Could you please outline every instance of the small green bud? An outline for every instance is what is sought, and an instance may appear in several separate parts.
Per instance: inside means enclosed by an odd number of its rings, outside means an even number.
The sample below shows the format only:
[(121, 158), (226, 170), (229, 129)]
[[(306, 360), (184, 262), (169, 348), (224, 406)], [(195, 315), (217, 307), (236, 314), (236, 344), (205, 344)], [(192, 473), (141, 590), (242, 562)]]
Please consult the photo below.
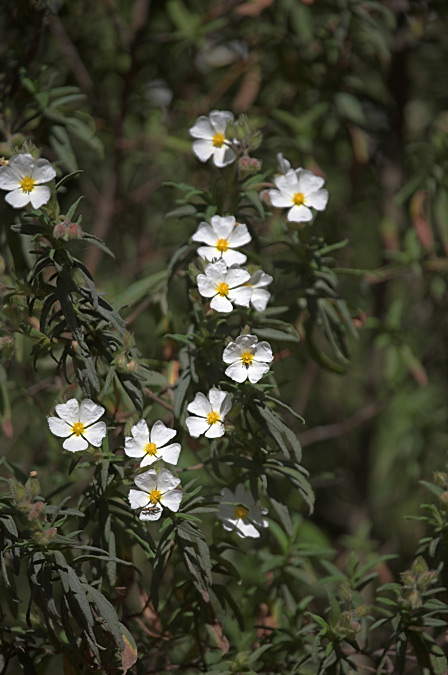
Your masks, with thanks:
[(419, 592), (415, 589), (408, 597), (408, 601), (410, 605), (413, 610), (420, 608), (422, 605), (422, 599)]
[(408, 570), (400, 574), (401, 580), (402, 585), (407, 588), (411, 588), (413, 587), (415, 582), (415, 578), (411, 570)]
[(440, 495), (439, 500), (440, 506), (443, 510), (448, 512), (448, 491), (445, 491)]
[(13, 497), (16, 503), (23, 502), (27, 496), (25, 486), (24, 486), (14, 478), (9, 479), (9, 486)]
[(412, 565), (412, 570), (414, 574), (414, 575), (418, 576), (428, 572), (428, 567), (426, 562), (422, 556), (418, 556), (414, 561)]
[(38, 479), (37, 478), (37, 471), (31, 471), (28, 479), (25, 485), (25, 488), (28, 496), (33, 499), (39, 495), (41, 491), (41, 487)]
[(238, 179), (243, 180), (248, 177), (252, 175), (256, 175), (261, 169), (262, 165), (261, 161), (250, 157), (245, 155), (238, 160)]
[(250, 137), (249, 138), (249, 143), (248, 141), (249, 149), (250, 151), (254, 151), (258, 149), (261, 144), (263, 139), (263, 135), (261, 131), (257, 131), (253, 133), (252, 133)]
[(447, 475), (445, 472), (440, 471), (436, 471), (433, 475), (433, 479), (434, 483), (440, 487), (446, 487)]
[(139, 364), (135, 359), (131, 359), (131, 360), (127, 362), (126, 367), (127, 372), (132, 373), (137, 373), (139, 369)]
[(125, 331), (123, 335), (123, 348), (127, 351), (131, 349), (134, 346), (135, 342), (134, 336), (131, 332), (127, 331)]
[(114, 364), (116, 368), (119, 372), (126, 372), (127, 366), (127, 359), (125, 355), (126, 354), (120, 353), (114, 360)]

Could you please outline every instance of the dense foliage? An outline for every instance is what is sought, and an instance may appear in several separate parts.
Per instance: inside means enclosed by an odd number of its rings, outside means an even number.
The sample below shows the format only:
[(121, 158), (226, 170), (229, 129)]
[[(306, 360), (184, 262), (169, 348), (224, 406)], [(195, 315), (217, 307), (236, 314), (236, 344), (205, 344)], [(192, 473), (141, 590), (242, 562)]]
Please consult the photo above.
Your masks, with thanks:
[[(448, 54), (445, 2), (394, 0), (115, 1), (6, 0), (0, 12), (0, 189), (0, 424), (0, 673), (259, 673), (447, 673), (446, 623), (448, 608), (447, 530), (448, 526), (446, 337), (448, 246), (448, 107), (444, 72)], [(221, 228), (229, 215), (243, 260), (236, 292), (225, 275), (210, 293), (209, 275), (230, 272), (204, 252), (204, 223)], [(310, 196), (300, 182), (287, 209), (279, 207), (285, 182), (297, 180), (290, 166), (313, 183), (312, 221), (291, 218), (289, 208), (303, 208)], [(223, 128), (214, 129), (207, 164), (198, 149), (197, 119), (230, 110)], [(42, 171), (43, 203), (25, 205), (37, 191), (31, 176), (17, 178), (21, 204), (4, 178), (21, 163)], [(242, 345), (243, 383), (231, 368), (236, 343)], [(97, 431), (81, 449), (85, 426), (73, 398)], [(232, 240), (217, 237), (216, 249), (224, 256)], [(71, 442), (51, 434), (68, 423)], [(201, 413), (210, 430), (196, 433)], [(201, 395), (226, 401), (217, 409)]]

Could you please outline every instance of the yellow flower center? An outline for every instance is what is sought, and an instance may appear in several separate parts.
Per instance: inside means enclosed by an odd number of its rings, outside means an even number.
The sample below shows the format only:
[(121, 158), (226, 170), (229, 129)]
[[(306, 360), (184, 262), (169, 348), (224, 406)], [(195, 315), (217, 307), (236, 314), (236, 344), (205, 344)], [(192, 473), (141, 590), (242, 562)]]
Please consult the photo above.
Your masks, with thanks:
[(144, 452), (149, 455), (152, 456), (156, 455), (157, 453), (157, 447), (155, 443), (149, 442), (151, 443), (147, 443), (144, 449)]
[(224, 297), (228, 295), (229, 290), (229, 286), (228, 284), (224, 282), (219, 282), (215, 289), (218, 295), (222, 297)]
[(240, 358), (244, 366), (250, 366), (254, 360), (254, 356), (250, 351), (246, 350), (246, 351), (242, 353)]
[(152, 489), (148, 495), (149, 499), (149, 501), (154, 505), (161, 501), (162, 495), (161, 491), (157, 490), (158, 489), (153, 489), (153, 491)]
[(20, 188), (21, 186), (23, 192), (26, 193), (31, 193), (34, 189), (34, 188), (36, 181), (29, 176), (25, 176), (20, 182)]
[(221, 252), (226, 252), (228, 249), (228, 243), (226, 239), (222, 238), (220, 239), (219, 239), (216, 245), (216, 248)]
[(295, 205), (300, 206), (304, 204), (305, 202), (305, 196), (303, 193), (299, 192), (294, 194), (292, 200)]
[(225, 141), (225, 136), (221, 133), (217, 133), (213, 135), (212, 139), (214, 147), (221, 148)]
[(72, 426), (72, 431), (78, 438), (85, 430), (85, 426), (83, 423), (79, 422), (75, 422)]
[(214, 411), (207, 413), (207, 420), (208, 424), (212, 425), (218, 423), (216, 422), (220, 421), (221, 417), (219, 413), (215, 411)]
[(234, 510), (234, 518), (237, 519), (243, 519), (247, 516), (248, 512), (248, 511), (245, 507), (241, 506), (237, 506)]

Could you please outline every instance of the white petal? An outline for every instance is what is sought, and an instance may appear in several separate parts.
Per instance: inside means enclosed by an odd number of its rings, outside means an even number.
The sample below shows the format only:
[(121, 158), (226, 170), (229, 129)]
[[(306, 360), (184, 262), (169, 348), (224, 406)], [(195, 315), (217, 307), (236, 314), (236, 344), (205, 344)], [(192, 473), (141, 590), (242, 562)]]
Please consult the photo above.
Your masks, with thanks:
[(216, 241), (222, 238), (228, 240), (235, 226), (235, 218), (232, 216), (227, 216), (223, 217), (216, 215), (211, 218), (211, 224), (216, 235)]
[(233, 149), (224, 145), (220, 148), (215, 148), (213, 160), (215, 165), (219, 168), (223, 168), (225, 166), (234, 162), (236, 158), (236, 155)]
[(56, 436), (65, 438), (73, 433), (70, 425), (69, 425), (64, 421), (57, 417), (49, 417), (47, 421), (51, 432)]
[(242, 351), (236, 342), (231, 342), (224, 350), (223, 355), (223, 359), (225, 363), (232, 363), (236, 361), (239, 361)]
[(147, 454), (145, 451), (146, 443), (139, 438), (125, 437), (125, 446), (124, 448), (126, 456), (138, 458), (142, 457)]
[(216, 132), (224, 134), (226, 130), (227, 125), (233, 122), (234, 118), (233, 114), (228, 111), (219, 111), (215, 110), (210, 112), (209, 117), (211, 123), (213, 127)]
[(149, 430), (146, 421), (142, 419), (135, 425), (131, 429), (131, 433), (134, 438), (139, 441), (142, 446), (146, 445), (149, 441)]
[(144, 453), (144, 456), (140, 464), (140, 468), (143, 468), (147, 466), (150, 466), (161, 459), (162, 459), (161, 454), (158, 453), (154, 455), (150, 455), (149, 453)]
[(225, 280), (231, 289), (241, 285), (247, 282), (250, 278), (250, 273), (245, 269), (237, 267), (232, 267), (234, 268), (229, 268), (226, 274)]
[(181, 490), (173, 490), (167, 492), (163, 494), (161, 501), (164, 507), (168, 507), (171, 511), (176, 512), (179, 510), (180, 503), (182, 499), (183, 495)]
[[(222, 258), (226, 263), (229, 267), (233, 265), (241, 265), (245, 263), (247, 259), (246, 255), (238, 251), (232, 249), (228, 249), (228, 250), (222, 253)], [(218, 254), (219, 256), (219, 251)]]
[(300, 191), (299, 186), (298, 179), (296, 171), (290, 169), (285, 175), (277, 176), (274, 180), (276, 186), (280, 191), (291, 195), (291, 196)]
[(95, 404), (92, 400), (88, 399), (84, 399), (81, 403), (79, 410), (79, 421), (84, 424), (87, 425), (93, 424), (95, 422), (104, 414), (105, 408), (99, 405)]
[(45, 186), (36, 185), (33, 189), (29, 195), (31, 204), (35, 210), (39, 208), (50, 200), (51, 196), (51, 189)]
[(260, 289), (254, 288), (251, 298), (251, 302), (254, 308), (258, 311), (265, 311), (266, 307), (271, 296), (270, 292), (265, 289), (259, 288)]
[(226, 297), (218, 295), (214, 295), (216, 296), (211, 300), (210, 305), (211, 308), (218, 312), (225, 313), (231, 312), (233, 310), (233, 306), (229, 299)]
[(217, 294), (216, 287), (217, 283), (204, 274), (199, 274), (197, 277), (197, 284), (199, 292), (202, 296), (208, 298), (212, 297)]
[(143, 521), (155, 521), (159, 520), (162, 514), (162, 509), (159, 505), (155, 505), (150, 508), (147, 508), (141, 511), (139, 515), (139, 519)]
[(267, 274), (261, 270), (258, 270), (252, 275), (249, 284), (255, 289), (267, 286), (273, 281), (273, 277)]
[(221, 412), (222, 405), (227, 398), (230, 398), (227, 392), (220, 390), (216, 388), (212, 388), (209, 392), (208, 397), (209, 398), (212, 410), (219, 412)]
[(319, 211), (325, 210), (328, 200), (329, 195), (327, 190), (322, 189), (315, 192), (311, 193), (307, 196), (306, 201), (307, 205), (312, 207)]
[(248, 377), (249, 381), (253, 384), (259, 381), (263, 376), (263, 375), (269, 371), (269, 365), (266, 363), (260, 363), (254, 361), (252, 365), (248, 369)]
[(256, 361), (266, 362), (269, 363), (273, 360), (273, 356), (272, 349), (269, 343), (264, 340), (256, 345), (254, 352), (254, 356)]
[(225, 374), (233, 380), (239, 383), (243, 382), (247, 379), (248, 375), (250, 369), (247, 369), (240, 361), (236, 361), (238, 362), (233, 363), (226, 369)]
[(196, 121), (196, 123), (189, 130), (190, 135), (194, 138), (201, 139), (207, 139), (211, 140), (215, 132), (212, 126), (208, 117), (204, 116), (200, 116)]
[(163, 469), (158, 473), (157, 484), (157, 489), (161, 491), (163, 495), (167, 492), (175, 489), (179, 485), (181, 481), (178, 477), (173, 475), (168, 469)]
[(313, 219), (312, 213), (310, 209), (303, 205), (298, 206), (294, 205), (289, 211), (287, 215), (287, 220), (293, 222), (308, 222)]
[(286, 208), (291, 206), (292, 196), (290, 193), (283, 192), (276, 190), (269, 190), (269, 198), (272, 205), (276, 208)]
[(238, 224), (233, 230), (230, 235), (228, 239), (229, 245), (233, 248), (242, 246), (248, 244), (251, 240), (251, 236), (245, 224)]
[(291, 163), (285, 158), (284, 157), (282, 153), (277, 153), (277, 159), (279, 167), (279, 169), (281, 173), (286, 174), (291, 167)]
[(20, 178), (16, 172), (12, 168), (8, 166), (0, 166), (0, 189), (7, 190), (15, 190), (20, 188)]
[(147, 493), (156, 488), (157, 482), (157, 473), (154, 469), (150, 469), (143, 473), (139, 474), (134, 478), (134, 482), (138, 488), (142, 490)]
[(27, 205), (30, 201), (30, 194), (23, 192), (21, 188), (7, 193), (5, 196), (5, 201), (13, 207), (16, 208), (22, 208)]
[(239, 519), (235, 527), (236, 531), (241, 538), (249, 537), (252, 538), (260, 538), (260, 533), (251, 523), (245, 522), (241, 519)]
[(140, 490), (130, 489), (128, 494), (128, 498), (130, 505), (132, 509), (142, 508), (148, 505), (149, 501), (148, 493), (144, 492)]
[(308, 198), (310, 193), (315, 192), (319, 190), (324, 186), (325, 180), (321, 177), (316, 175), (312, 172), (307, 170), (301, 169), (297, 169), (296, 173), (298, 180), (298, 191), (304, 194), (308, 204)]
[(159, 452), (161, 459), (165, 462), (175, 465), (177, 464), (181, 449), (181, 445), (179, 443), (176, 443), (165, 446)]
[(66, 439), (63, 444), (63, 448), (71, 452), (75, 452), (87, 449), (89, 443), (81, 436), (77, 436), (74, 434)]
[(217, 423), (210, 425), (209, 429), (205, 432), (205, 437), (210, 438), (216, 438), (221, 437), (225, 434), (225, 430), (224, 426), (221, 422), (217, 422)]
[(206, 162), (214, 153), (215, 149), (211, 140), (197, 140), (192, 144), (192, 148), (194, 153), (201, 162)]
[(243, 286), (229, 290), (229, 299), (235, 304), (239, 306), (249, 307), (249, 305), (253, 290), (248, 286)]
[(71, 425), (75, 422), (79, 422), (79, 404), (77, 400), (73, 398), (69, 400), (64, 404), (59, 404), (55, 406), (56, 414), (62, 419)]
[[(221, 253), (216, 247), (202, 246), (197, 249), (198, 254), (201, 258), (211, 262), (217, 260), (224, 256)], [(214, 283), (213, 286), (214, 288)]]
[(176, 431), (165, 426), (165, 424), (161, 421), (156, 421), (151, 430), (150, 440), (159, 448), (163, 446), (176, 436)]
[(10, 158), (9, 162), (9, 166), (22, 178), (26, 176), (32, 176), (35, 165), (34, 159), (30, 153), (23, 153), (14, 156)]
[(213, 246), (217, 243), (218, 239), (214, 230), (210, 225), (204, 222), (201, 222), (196, 232), (192, 235), (192, 240), (198, 242), (202, 242), (207, 244)]
[(249, 510), (255, 504), (252, 494), (245, 488), (245, 486), (241, 483), (236, 486), (235, 491), (235, 502), (242, 502)]
[(90, 444), (96, 447), (100, 447), (104, 438), (107, 433), (107, 428), (105, 422), (97, 422), (91, 426), (87, 427), (83, 433), (83, 435), (87, 440)]
[(209, 278), (217, 284), (223, 281), (225, 281), (228, 268), (225, 262), (221, 259), (214, 263), (207, 265), (205, 269), (205, 272), (208, 278)]
[(207, 420), (203, 418), (190, 416), (185, 420), (189, 435), (194, 438), (198, 437), (206, 432), (209, 426)]
[(201, 392), (198, 392), (195, 397), (193, 401), (187, 406), (187, 410), (192, 413), (201, 417), (206, 417), (208, 413), (212, 411), (213, 409), (211, 404), (207, 397)]
[(44, 159), (40, 159), (35, 163), (35, 167), (32, 174), (32, 178), (39, 184), (46, 183), (50, 181), (56, 177), (56, 171), (48, 160)]

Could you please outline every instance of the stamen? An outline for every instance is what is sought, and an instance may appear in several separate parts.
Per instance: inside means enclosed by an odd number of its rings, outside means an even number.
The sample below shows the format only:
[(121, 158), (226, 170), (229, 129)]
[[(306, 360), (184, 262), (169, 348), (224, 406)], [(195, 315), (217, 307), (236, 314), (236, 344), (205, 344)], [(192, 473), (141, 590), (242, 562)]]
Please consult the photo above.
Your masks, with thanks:
[(83, 423), (79, 422), (75, 422), (72, 426), (72, 432), (78, 437), (83, 434), (85, 430), (85, 426)]
[(220, 414), (215, 411), (214, 411), (207, 413), (207, 422), (211, 425), (216, 424), (221, 418)]
[(226, 239), (222, 238), (220, 239), (219, 239), (216, 245), (216, 248), (221, 252), (226, 252), (228, 249), (228, 243)]
[(296, 206), (300, 206), (304, 204), (305, 202), (305, 196), (303, 193), (299, 192), (300, 193), (295, 193), (292, 200), (293, 202)]
[(28, 194), (32, 192), (34, 188), (36, 181), (29, 176), (27, 174), (20, 182), (20, 188), (21, 186), (23, 192)]
[(254, 359), (254, 356), (250, 351), (246, 350), (246, 351), (242, 353), (240, 357), (243, 365), (247, 366), (248, 367), (253, 364), (252, 363)]
[(229, 291), (229, 286), (228, 284), (224, 282), (219, 282), (215, 289), (218, 295), (222, 297), (226, 297), (228, 295)]
[(234, 510), (234, 518), (237, 519), (243, 519), (247, 516), (248, 512), (248, 511), (245, 507), (241, 506), (237, 506)]
[(153, 505), (156, 505), (161, 500), (162, 496), (162, 494), (160, 490), (154, 489), (148, 494), (149, 500)]
[(157, 447), (155, 443), (149, 442), (151, 443), (147, 443), (144, 449), (144, 452), (149, 455), (152, 456), (156, 455), (157, 453)]
[(213, 135), (212, 139), (214, 147), (221, 148), (225, 141), (225, 136), (221, 133), (217, 133)]

